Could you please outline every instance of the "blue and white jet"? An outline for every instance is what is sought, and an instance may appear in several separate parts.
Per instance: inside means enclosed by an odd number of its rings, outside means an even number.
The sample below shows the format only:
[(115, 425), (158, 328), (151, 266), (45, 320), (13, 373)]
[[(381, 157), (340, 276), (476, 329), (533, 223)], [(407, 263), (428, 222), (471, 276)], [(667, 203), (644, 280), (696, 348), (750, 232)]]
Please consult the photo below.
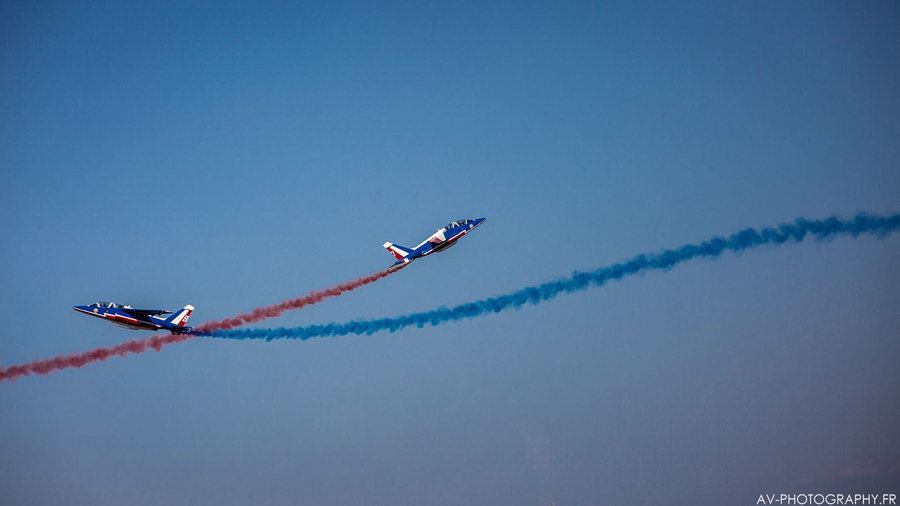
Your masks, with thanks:
[[(119, 327), (135, 330), (150, 330), (154, 331), (162, 329), (178, 334), (188, 331), (192, 328), (184, 326), (194, 309), (192, 305), (187, 305), (177, 312), (154, 309), (136, 309), (126, 305), (122, 305), (112, 302), (98, 302), (83, 306), (73, 306), (74, 310), (109, 321)], [(168, 317), (158, 316), (173, 313)]]
[(393, 266), (405, 264), (424, 256), (443, 251), (456, 244), (457, 240), (483, 223), (486, 218), (472, 219), (464, 219), (452, 222), (439, 230), (415, 248), (411, 249), (388, 242), (382, 245), (397, 259)]

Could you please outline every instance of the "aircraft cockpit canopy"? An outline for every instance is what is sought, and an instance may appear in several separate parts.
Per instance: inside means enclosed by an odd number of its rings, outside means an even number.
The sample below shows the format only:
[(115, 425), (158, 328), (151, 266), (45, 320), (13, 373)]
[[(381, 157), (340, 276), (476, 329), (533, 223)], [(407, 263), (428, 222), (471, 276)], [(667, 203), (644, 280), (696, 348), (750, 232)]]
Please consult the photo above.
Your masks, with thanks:
[(453, 222), (452, 222), (444, 227), (448, 229), (462, 226), (464, 226), (474, 221), (474, 220), (461, 219)]
[(115, 308), (124, 307), (114, 302), (96, 302), (91, 304), (87, 307), (111, 308)]

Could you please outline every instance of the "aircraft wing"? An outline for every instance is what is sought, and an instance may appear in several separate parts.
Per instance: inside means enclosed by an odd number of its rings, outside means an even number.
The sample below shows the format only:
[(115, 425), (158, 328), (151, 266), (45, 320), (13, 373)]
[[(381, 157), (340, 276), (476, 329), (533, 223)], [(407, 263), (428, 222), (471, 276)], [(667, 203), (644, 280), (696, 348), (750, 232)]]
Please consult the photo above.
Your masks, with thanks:
[(165, 310), (157, 309), (144, 309), (124, 308), (120, 308), (121, 310), (130, 314), (134, 316), (149, 316), (153, 315), (168, 314), (173, 312)]

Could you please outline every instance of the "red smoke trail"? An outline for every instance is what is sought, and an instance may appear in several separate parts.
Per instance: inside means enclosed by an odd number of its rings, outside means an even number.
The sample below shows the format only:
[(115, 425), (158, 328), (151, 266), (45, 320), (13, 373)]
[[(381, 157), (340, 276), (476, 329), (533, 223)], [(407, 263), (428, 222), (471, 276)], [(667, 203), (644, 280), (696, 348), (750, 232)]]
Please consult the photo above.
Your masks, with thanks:
[(327, 298), (334, 297), (371, 283), (387, 276), (409, 264), (402, 264), (398, 267), (394, 267), (348, 282), (329, 288), (312, 292), (304, 296), (283, 301), (280, 303), (255, 309), (249, 313), (241, 314), (231, 318), (211, 321), (194, 328), (198, 332), (208, 332), (220, 330), (228, 330), (267, 319), (280, 316), (286, 311), (300, 309), (306, 306), (318, 303)]
[[(168, 334), (123, 342), (115, 346), (99, 348), (85, 352), (62, 355), (49, 359), (44, 359), (0, 369), (0, 381), (14, 381), (18, 378), (32, 374), (45, 375), (68, 368), (79, 368), (91, 363), (104, 361), (114, 356), (124, 357), (130, 354), (142, 353), (151, 348), (158, 352), (166, 345), (185, 341), (197, 336), (189, 334)], [(282, 315), (285, 311), (299, 309), (322, 301), (327, 298), (334, 297), (371, 283), (392, 274), (409, 264), (402, 264), (398, 267), (394, 267), (329, 288), (312, 292), (307, 295), (268, 306), (257, 308), (250, 312), (226, 319), (208, 322), (194, 328), (198, 331), (228, 330)]]
[(116, 346), (99, 348), (85, 352), (58, 356), (54, 358), (33, 361), (25, 364), (12, 366), (5, 369), (0, 369), (0, 381), (6, 380), (14, 381), (20, 377), (32, 374), (46, 375), (59, 370), (70, 368), (80, 368), (87, 364), (100, 361), (104, 361), (113, 356), (117, 355), (123, 357), (127, 355), (141, 353), (150, 348), (159, 351), (167, 344), (182, 342), (195, 336), (185, 334), (177, 335), (169, 334), (161, 336), (155, 336), (124, 342)]

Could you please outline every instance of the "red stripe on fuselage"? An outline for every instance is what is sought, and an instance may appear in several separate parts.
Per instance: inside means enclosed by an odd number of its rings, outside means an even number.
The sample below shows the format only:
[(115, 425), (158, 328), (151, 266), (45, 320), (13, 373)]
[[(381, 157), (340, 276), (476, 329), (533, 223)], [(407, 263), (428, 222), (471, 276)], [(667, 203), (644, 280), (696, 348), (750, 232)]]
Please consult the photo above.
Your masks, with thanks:
[(107, 314), (107, 318), (116, 321), (124, 322), (126, 324), (147, 329), (156, 330), (161, 327), (156, 325), (133, 318), (128, 317), (118, 314)]
[(436, 252), (448, 246), (467, 233), (470, 230), (464, 230), (455, 236), (440, 244), (437, 248), (433, 248), (432, 250), (427, 253), (423, 254), (423, 256), (427, 255), (427, 254), (432, 252)]
[(96, 313), (75, 308), (73, 308), (77, 311), (96, 317), (114, 321), (121, 321), (133, 326), (149, 330), (157, 330), (162, 327), (146, 322), (131, 318), (121, 315), (109, 313)]

